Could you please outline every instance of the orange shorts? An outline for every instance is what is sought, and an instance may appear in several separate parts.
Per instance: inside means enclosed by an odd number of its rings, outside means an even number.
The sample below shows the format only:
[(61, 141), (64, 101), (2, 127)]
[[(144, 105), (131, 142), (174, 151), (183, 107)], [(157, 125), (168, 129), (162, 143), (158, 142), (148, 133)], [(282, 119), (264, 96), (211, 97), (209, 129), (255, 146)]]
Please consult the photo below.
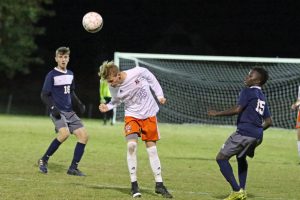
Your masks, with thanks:
[(156, 116), (151, 117), (144, 119), (138, 119), (133, 117), (127, 116), (125, 116), (125, 125), (124, 129), (125, 133), (125, 136), (135, 133), (137, 133), (140, 138), (144, 141), (156, 141), (160, 139), (160, 135), (158, 129)]
[(294, 128), (300, 128), (300, 111), (298, 111), (296, 123), (296, 127)]

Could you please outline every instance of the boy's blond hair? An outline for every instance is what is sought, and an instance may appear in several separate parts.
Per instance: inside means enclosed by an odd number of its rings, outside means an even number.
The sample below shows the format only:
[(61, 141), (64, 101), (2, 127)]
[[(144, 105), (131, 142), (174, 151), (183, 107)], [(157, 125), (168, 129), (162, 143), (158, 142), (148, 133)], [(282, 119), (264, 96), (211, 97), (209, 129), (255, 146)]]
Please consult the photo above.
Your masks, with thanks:
[(100, 78), (106, 80), (112, 76), (117, 76), (117, 75), (119, 72), (119, 68), (115, 65), (113, 61), (104, 61), (100, 67), (99, 66), (99, 71), (98, 73), (99, 77), (102, 77)]

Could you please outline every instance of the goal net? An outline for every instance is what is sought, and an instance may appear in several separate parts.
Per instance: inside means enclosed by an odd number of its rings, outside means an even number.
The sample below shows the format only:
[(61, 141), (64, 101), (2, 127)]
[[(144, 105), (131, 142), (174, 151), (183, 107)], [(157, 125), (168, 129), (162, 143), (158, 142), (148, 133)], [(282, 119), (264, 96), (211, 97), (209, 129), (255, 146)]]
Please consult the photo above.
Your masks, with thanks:
[[(267, 98), (275, 127), (286, 128), (294, 128), (297, 111), (291, 111), (291, 104), (297, 99), (298, 93), (298, 87), (300, 83), (300, 59), (276, 58), (240, 57), (210, 56), (198, 56), (159, 54), (126, 53), (116, 52), (114, 60), (121, 70), (129, 69), (138, 65), (149, 69), (156, 77), (162, 86), (167, 102), (165, 105), (161, 106), (158, 115), (159, 122), (174, 123), (197, 123), (208, 124), (235, 125), (237, 116), (227, 117), (208, 117), (207, 110), (211, 109), (222, 110), (230, 108), (235, 105), (240, 91), (244, 86), (243, 82), (250, 69), (256, 66), (262, 67), (269, 71), (270, 78), (263, 88), (263, 90)], [(122, 104), (117, 112), (117, 120), (123, 120), (124, 112)]]

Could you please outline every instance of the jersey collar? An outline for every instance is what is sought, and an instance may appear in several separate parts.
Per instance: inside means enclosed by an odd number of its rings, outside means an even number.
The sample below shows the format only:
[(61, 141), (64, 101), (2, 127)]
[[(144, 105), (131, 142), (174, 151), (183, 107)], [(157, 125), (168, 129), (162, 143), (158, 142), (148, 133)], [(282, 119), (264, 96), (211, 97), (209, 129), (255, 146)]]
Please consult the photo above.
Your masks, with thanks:
[(249, 88), (256, 88), (261, 90), (261, 87), (257, 86), (252, 86)]
[(64, 71), (56, 67), (54, 67), (54, 70), (58, 71), (62, 73), (67, 73), (67, 70)]

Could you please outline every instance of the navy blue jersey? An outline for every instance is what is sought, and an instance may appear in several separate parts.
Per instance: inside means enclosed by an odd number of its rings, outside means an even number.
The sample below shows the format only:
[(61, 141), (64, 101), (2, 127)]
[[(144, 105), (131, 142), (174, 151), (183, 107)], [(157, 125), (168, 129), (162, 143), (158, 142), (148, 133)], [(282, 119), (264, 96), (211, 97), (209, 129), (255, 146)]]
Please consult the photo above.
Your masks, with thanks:
[(51, 96), (55, 104), (55, 105), (59, 110), (68, 112), (72, 111), (71, 92), (75, 89), (74, 87), (74, 83), (73, 78), (74, 80), (73, 72), (69, 70), (65, 72), (64, 72), (56, 68), (55, 68), (49, 72), (46, 77), (44, 83), (42, 90), (43, 91), (52, 93), (51, 94)]
[(238, 101), (238, 105), (242, 107), (242, 112), (238, 114), (237, 123), (237, 132), (241, 134), (242, 135), (256, 138), (260, 139), (263, 135), (263, 130), (262, 123), (263, 125), (263, 120), (269, 117), (270, 117), (270, 113), (266, 100), (266, 98), (262, 91), (260, 87), (255, 86), (251, 86), (253, 87), (243, 89), (240, 93)]

